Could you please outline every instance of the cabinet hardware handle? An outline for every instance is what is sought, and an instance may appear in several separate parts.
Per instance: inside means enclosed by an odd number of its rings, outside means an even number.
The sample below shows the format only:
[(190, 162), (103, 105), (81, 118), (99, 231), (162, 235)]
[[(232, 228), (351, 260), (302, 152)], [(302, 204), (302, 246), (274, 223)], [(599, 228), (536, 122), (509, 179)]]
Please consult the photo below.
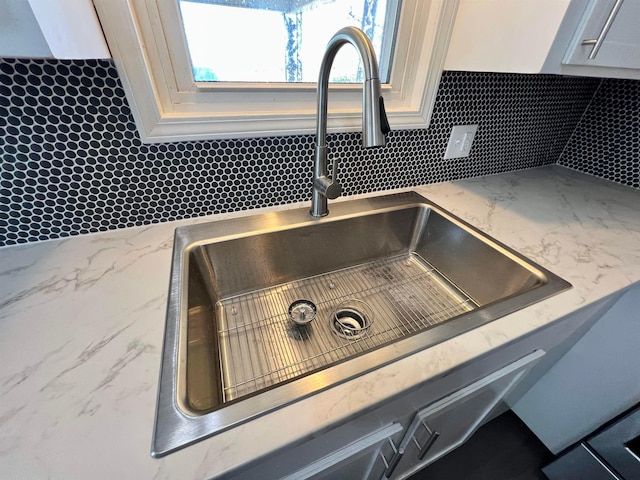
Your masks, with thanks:
[(420, 451), (418, 455), (418, 459), (421, 460), (424, 458), (427, 453), (431, 448), (439, 437), (440, 433), (436, 431), (434, 431)]
[(384, 477), (389, 478), (397, 466), (403, 454), (399, 452), (399, 451), (395, 444), (390, 437), (388, 440), (391, 446), (393, 451), (393, 455), (390, 461), (388, 461), (382, 452), (382, 448), (379, 453), (385, 466)]
[(604, 41), (606, 36), (614, 21), (622, 5), (624, 0), (617, 0), (613, 7), (597, 39), (587, 39), (582, 41), (582, 45), (594, 45), (588, 57), (589, 60), (594, 60), (599, 51)]
[(419, 450), (418, 459), (422, 460), (426, 454), (428, 452), (440, 435), (440, 433), (436, 431), (432, 431), (424, 421), (420, 421), (421, 424), (425, 429), (429, 435), (428, 439), (424, 446), (421, 446), (417, 439), (415, 437), (411, 437), (413, 442)]
[(405, 452), (397, 451), (392, 458), (387, 466), (387, 467), (384, 473), (384, 478), (390, 478), (393, 472), (397, 466), (401, 459), (404, 453)]

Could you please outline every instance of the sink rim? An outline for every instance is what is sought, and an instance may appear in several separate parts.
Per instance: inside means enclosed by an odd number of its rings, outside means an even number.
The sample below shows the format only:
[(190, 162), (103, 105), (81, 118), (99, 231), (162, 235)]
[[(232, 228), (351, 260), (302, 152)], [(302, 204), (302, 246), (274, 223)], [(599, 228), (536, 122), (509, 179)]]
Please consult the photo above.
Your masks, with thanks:
[[(502, 243), (415, 192), (401, 193), (335, 203), (329, 216), (318, 219), (310, 217), (306, 208), (294, 209), (210, 222), (177, 228), (175, 232), (168, 306), (151, 455), (157, 458), (275, 410), (372, 371), (466, 332), (570, 288), (568, 282)], [(541, 285), (456, 317), (454, 322), (448, 321), (436, 328), (429, 329), (299, 378), (221, 407), (209, 413), (198, 415), (189, 413), (183, 402), (186, 394), (185, 379), (180, 373), (180, 365), (186, 362), (187, 288), (180, 287), (187, 284), (189, 255), (195, 248), (204, 245), (283, 230), (295, 229), (317, 224), (416, 207), (428, 207), (518, 263), (545, 282)]]

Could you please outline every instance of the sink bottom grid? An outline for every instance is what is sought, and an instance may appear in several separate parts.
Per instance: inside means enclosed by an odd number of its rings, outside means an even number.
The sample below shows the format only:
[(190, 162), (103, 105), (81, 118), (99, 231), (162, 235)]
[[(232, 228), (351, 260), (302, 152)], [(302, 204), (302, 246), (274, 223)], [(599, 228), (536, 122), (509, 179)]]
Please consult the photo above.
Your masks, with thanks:
[[(414, 253), (406, 253), (221, 300), (216, 306), (219, 322), (218, 341), (223, 380), (223, 397), (226, 402), (318, 370), (396, 340), (425, 330), (477, 307), (476, 303), (440, 274), (426, 261)], [(373, 322), (366, 335), (351, 339), (336, 335), (332, 328), (332, 319), (336, 306), (347, 300), (364, 301), (373, 311)], [(288, 308), (295, 300), (308, 299), (318, 307), (315, 319), (307, 325), (296, 325), (289, 317)]]

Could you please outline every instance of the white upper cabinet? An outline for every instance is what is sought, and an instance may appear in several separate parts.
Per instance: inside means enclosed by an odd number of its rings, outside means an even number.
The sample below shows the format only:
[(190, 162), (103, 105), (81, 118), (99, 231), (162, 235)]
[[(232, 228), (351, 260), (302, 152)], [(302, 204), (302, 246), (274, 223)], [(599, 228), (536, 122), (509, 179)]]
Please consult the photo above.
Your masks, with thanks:
[(546, 73), (557, 73), (590, 76), (640, 79), (640, 5), (640, 0), (573, 0), (542, 71)]
[(0, 30), (0, 57), (24, 57), (70, 59), (97, 59), (110, 58), (110, 54), (91, 0), (0, 0), (0, 16), (2, 23)]
[(445, 64), (446, 70), (528, 73), (547, 73), (620, 78), (640, 78), (640, 0), (461, 0)]
[(458, 11), (445, 64), (445, 70), (504, 72), (524, 73), (536, 73), (540, 72), (571, 0), (460, 0)]
[(640, 30), (638, 26), (640, 19), (640, 2), (632, 0), (593, 0), (584, 15), (562, 63), (570, 65), (586, 65), (608, 67), (633, 68), (640, 68)]

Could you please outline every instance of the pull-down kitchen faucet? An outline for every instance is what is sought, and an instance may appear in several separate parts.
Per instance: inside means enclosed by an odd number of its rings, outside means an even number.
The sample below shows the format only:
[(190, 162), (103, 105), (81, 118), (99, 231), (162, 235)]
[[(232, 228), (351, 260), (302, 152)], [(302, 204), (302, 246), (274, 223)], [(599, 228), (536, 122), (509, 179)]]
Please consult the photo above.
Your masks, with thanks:
[(321, 65), (320, 70), (317, 91), (318, 100), (316, 146), (315, 151), (311, 213), (312, 217), (322, 217), (328, 214), (327, 200), (337, 198), (341, 193), (341, 187), (336, 180), (337, 168), (337, 158), (333, 162), (331, 178), (328, 171), (326, 138), (327, 134), (327, 104), (329, 75), (334, 58), (340, 48), (346, 43), (351, 43), (357, 50), (362, 61), (364, 70), (362, 119), (363, 127), (363, 147), (385, 146), (386, 142), (386, 135), (390, 130), (381, 95), (378, 68), (374, 50), (370, 40), (360, 29), (353, 27), (347, 27), (338, 31), (328, 43)]

